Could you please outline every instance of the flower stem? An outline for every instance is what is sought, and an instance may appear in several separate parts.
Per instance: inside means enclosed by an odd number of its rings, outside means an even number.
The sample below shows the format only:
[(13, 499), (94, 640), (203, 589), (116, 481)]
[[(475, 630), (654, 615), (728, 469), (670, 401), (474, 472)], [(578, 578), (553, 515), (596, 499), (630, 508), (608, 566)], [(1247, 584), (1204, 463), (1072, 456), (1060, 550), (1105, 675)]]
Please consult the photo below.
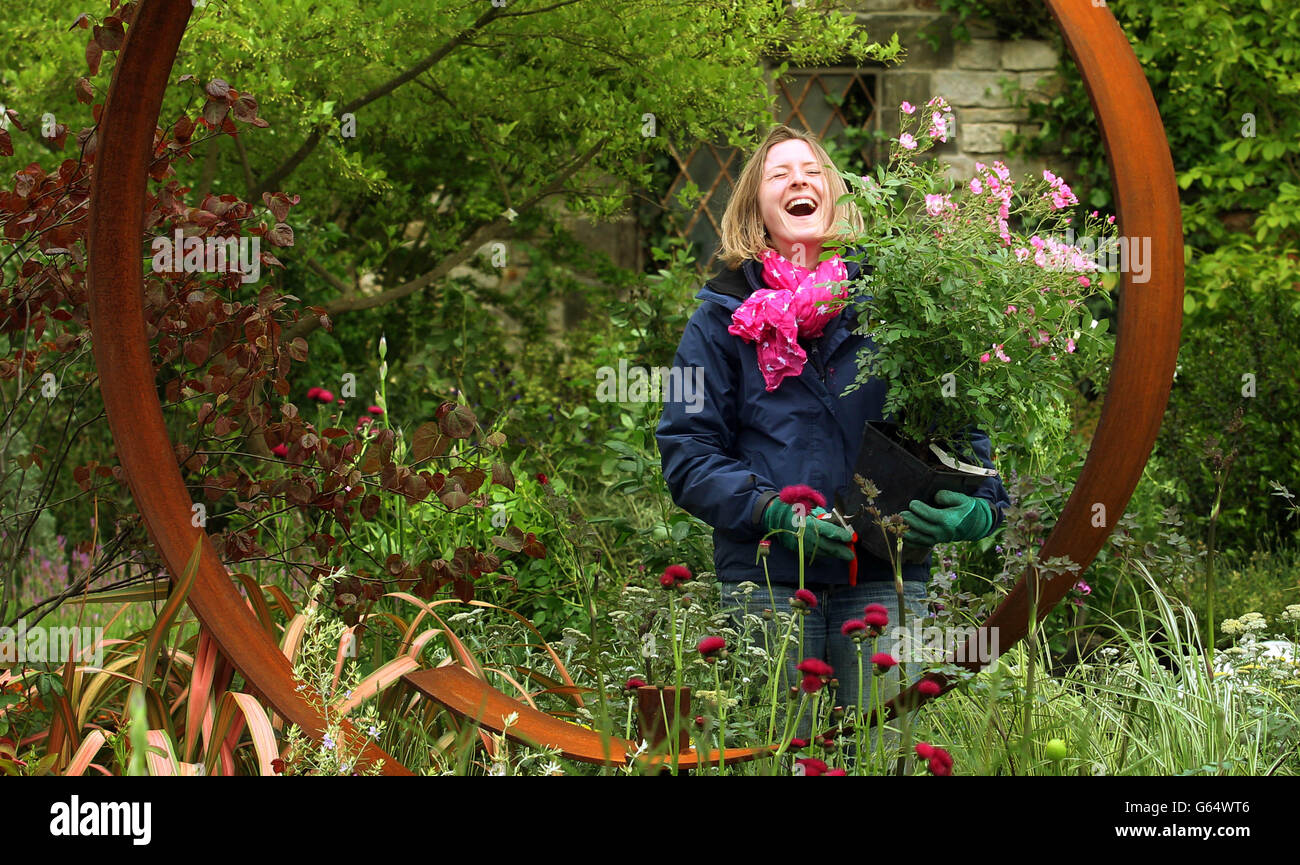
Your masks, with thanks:
[(784, 659), (788, 650), (789, 641), (793, 632), (794, 618), (793, 613), (791, 619), (781, 643), (780, 651), (772, 671), (772, 711), (770, 716), (768, 737), (770, 741), (775, 729), (775, 710), (779, 685), (780, 687), (781, 674), (784, 670)]
[(716, 661), (713, 665), (715, 685), (715, 694), (717, 698), (719, 707), (718, 711), (719, 723), (718, 737), (719, 761), (719, 774), (723, 774), (726, 766), (725, 754), (726, 744), (726, 711), (727, 707), (726, 698), (721, 688), (720, 676)]
[[(876, 722), (877, 740), (881, 747), (873, 750), (871, 760), (871, 768), (874, 774), (877, 770), (877, 753), (880, 759), (879, 773), (883, 774), (887, 763), (884, 754), (885, 724), (883, 694), (877, 683), (878, 676), (873, 673), (871, 680), (871, 701), (873, 705)], [(878, 636), (873, 641), (872, 651), (874, 655), (878, 650)]]
[(773, 765), (777, 764), (781, 756), (788, 750), (792, 736), (792, 732), (797, 729), (799, 722), (802, 718), (804, 711), (807, 707), (807, 694), (802, 694), (799, 707), (793, 718), (793, 730), (791, 727), (791, 719), (788, 714), (784, 727), (781, 743), (776, 751), (773, 755)]
[(862, 762), (863, 732), (866, 727), (865, 718), (863, 711), (863, 695), (864, 673), (862, 650), (862, 645), (859, 641), (857, 645), (857, 697), (856, 716), (858, 721), (856, 735), (856, 745), (855, 758), (859, 767)]
[(675, 686), (680, 691), (683, 681), (683, 675), (681, 649), (677, 634), (675, 604), (675, 589), (669, 591), (669, 609), (670, 631), (675, 673)]

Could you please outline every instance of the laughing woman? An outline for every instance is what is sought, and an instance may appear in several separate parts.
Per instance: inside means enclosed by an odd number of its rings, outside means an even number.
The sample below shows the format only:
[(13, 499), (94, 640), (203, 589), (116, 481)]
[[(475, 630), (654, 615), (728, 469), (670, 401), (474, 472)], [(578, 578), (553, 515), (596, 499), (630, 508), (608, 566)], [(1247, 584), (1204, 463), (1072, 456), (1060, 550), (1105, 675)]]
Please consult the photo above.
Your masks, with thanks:
[[(703, 406), (668, 401), (656, 431), (665, 480), (677, 505), (714, 527), (714, 561), (724, 604), (739, 631), (745, 612), (787, 611), (800, 579), (796, 535), (799, 516), (849, 490), (865, 423), (882, 418), (886, 384), (876, 379), (846, 394), (857, 375), (856, 357), (870, 338), (854, 333), (858, 318), (852, 305), (833, 312), (823, 303), (844, 294), (860, 266), (836, 255), (819, 262), (824, 250), (844, 248), (863, 232), (863, 218), (851, 202), (836, 204), (847, 188), (816, 138), (778, 125), (745, 164), (723, 217), (720, 255), (725, 265), (695, 296), (702, 302), (687, 324), (675, 358), (676, 367), (702, 369)], [(866, 605), (883, 604), (892, 623), (899, 619), (891, 565), (853, 546), (849, 530), (826, 519), (806, 520), (804, 584), (816, 601), (804, 620), (804, 657), (828, 662), (839, 678), (838, 705), (857, 704), (857, 647), (844, 623), (862, 619)], [(934, 507), (918, 502), (903, 516), (927, 545), (986, 537), (999, 526), (1009, 502), (999, 480), (990, 477), (972, 496), (953, 494)], [(902, 566), (909, 616), (923, 617), (930, 556), (922, 562)], [(797, 646), (787, 651), (783, 687), (799, 681)], [(991, 444), (977, 432), (970, 437), (976, 456), (991, 469)], [(760, 540), (775, 530), (765, 562), (757, 557)], [(893, 644), (887, 630), (878, 647), (890, 652)]]

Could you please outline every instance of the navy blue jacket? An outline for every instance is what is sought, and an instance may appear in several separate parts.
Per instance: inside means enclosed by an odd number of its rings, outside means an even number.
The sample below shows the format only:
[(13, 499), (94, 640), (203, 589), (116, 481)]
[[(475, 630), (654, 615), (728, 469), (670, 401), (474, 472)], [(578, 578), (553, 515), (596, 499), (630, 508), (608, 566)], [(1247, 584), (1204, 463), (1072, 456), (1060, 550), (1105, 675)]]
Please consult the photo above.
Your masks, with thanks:
[[(829, 322), (821, 338), (800, 341), (809, 359), (798, 377), (787, 377), (770, 393), (758, 367), (756, 345), (728, 332), (732, 313), (752, 291), (765, 287), (759, 262), (747, 259), (736, 271), (724, 267), (695, 296), (703, 302), (688, 321), (673, 363), (680, 369), (702, 367), (703, 400), (684, 401), (679, 394), (669, 394), (656, 432), (664, 478), (676, 504), (713, 527), (715, 572), (721, 582), (765, 581), (763, 565), (756, 561), (757, 544), (767, 532), (762, 520), (763, 510), (785, 485), (806, 484), (821, 492), (832, 507), (838, 494), (848, 493), (866, 421), (881, 420), (887, 385), (876, 377), (849, 394), (843, 392), (857, 377), (857, 355), (870, 338), (852, 333), (858, 322), (857, 309), (847, 306)], [(812, 585), (849, 584), (848, 562), (821, 555), (805, 567), (805, 583)], [(766, 565), (772, 584), (798, 585), (797, 554), (774, 541)], [(974, 494), (992, 502), (996, 529), (1010, 503), (999, 479), (990, 477)], [(860, 552), (858, 582), (894, 579), (888, 562)], [(990, 440), (980, 431), (970, 435), (974, 455), (992, 469)], [(928, 580), (931, 556), (923, 562), (903, 564), (904, 580)], [(857, 278), (860, 264), (846, 259), (849, 280)]]

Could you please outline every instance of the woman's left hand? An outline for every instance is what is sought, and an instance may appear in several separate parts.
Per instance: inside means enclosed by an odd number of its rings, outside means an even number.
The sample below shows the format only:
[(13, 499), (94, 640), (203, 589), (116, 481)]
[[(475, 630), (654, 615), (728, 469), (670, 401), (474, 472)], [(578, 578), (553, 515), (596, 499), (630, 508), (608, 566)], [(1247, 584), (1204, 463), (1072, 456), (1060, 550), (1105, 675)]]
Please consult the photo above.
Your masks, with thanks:
[(918, 500), (912, 500), (901, 516), (911, 530), (904, 535), (904, 542), (918, 546), (933, 546), (940, 543), (975, 540), (986, 536), (993, 527), (992, 506), (986, 500), (947, 490), (941, 490), (935, 496), (936, 503), (945, 507), (936, 508)]

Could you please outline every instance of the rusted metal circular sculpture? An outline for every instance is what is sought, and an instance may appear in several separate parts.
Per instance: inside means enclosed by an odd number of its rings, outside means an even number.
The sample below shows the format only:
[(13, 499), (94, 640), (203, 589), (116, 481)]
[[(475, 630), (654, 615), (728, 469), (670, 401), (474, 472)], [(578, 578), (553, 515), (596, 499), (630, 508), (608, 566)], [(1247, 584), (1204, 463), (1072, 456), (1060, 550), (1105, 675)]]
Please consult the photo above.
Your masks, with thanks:
[[(172, 66), (192, 9), (191, 0), (141, 0), (115, 67), (98, 130), (98, 153), (92, 180), (88, 233), (88, 281), (94, 353), (106, 411), (118, 456), (148, 531), (170, 573), (181, 574), (197, 541), (201, 546), (199, 572), (187, 601), (227, 658), (279, 714), (319, 740), (325, 729), (320, 707), (296, 689), (289, 662), (243, 601), (206, 533), (191, 525), (191, 501), (175, 461), (158, 456), (173, 453), (157, 394), (144, 323), (140, 238), (153, 136)], [(1084, 79), (1104, 139), (1112, 175), (1121, 234), (1151, 239), (1150, 282), (1135, 287), (1130, 273), (1123, 274), (1110, 386), (1086, 463), (1059, 520), (1038, 555), (1039, 561), (1062, 555), (1087, 568), (1127, 505), (1154, 443), (1169, 395), (1178, 347), (1182, 315), (1183, 255), (1181, 220), (1173, 163), (1155, 101), (1134, 53), (1110, 11), (1095, 0), (1045, 0)], [(1040, 620), (1071, 588), (1069, 579), (1042, 580), (1031, 567), (984, 626), (997, 629), (1003, 650), (1028, 633), (1032, 592), (1037, 589)], [(411, 774), (397, 761), (349, 727), (343, 734), (362, 747), (362, 761), (382, 760), (388, 774)], [(922, 701), (911, 688), (900, 698)], [(977, 670), (979, 661), (967, 661), (962, 665)]]
[[(1181, 213), (1173, 162), (1156, 103), (1134, 52), (1103, 0), (1045, 0), (1081, 73), (1102, 134), (1114, 189), (1118, 224), (1122, 237), (1151, 239), (1150, 281), (1135, 285), (1132, 273), (1123, 272), (1119, 299), (1116, 341), (1108, 390), (1084, 467), (1053, 529), (1037, 555), (1038, 562), (1065, 555), (1080, 567), (1079, 576), (1092, 562), (1128, 504), (1153, 447), (1168, 400), (1178, 352), (1182, 318), (1184, 267)], [(995, 630), (1002, 651), (1027, 635), (1032, 606), (1040, 622), (1075, 584), (1073, 578), (1042, 579), (1032, 566), (982, 627)], [(974, 637), (960, 654), (959, 666), (975, 671), (982, 667)], [(897, 698), (915, 706), (926, 700), (912, 687)], [(956, 683), (944, 681), (944, 691)]]
[[(155, 128), (172, 65), (192, 8), (190, 0), (145, 0), (138, 7), (116, 65), (98, 128), (98, 151), (92, 177), (87, 239), (91, 329), (101, 392), (117, 453), (144, 522), (170, 574), (182, 574), (197, 541), (201, 546), (199, 570), (187, 602), (249, 686), (262, 694), (279, 714), (318, 740), (325, 731), (321, 709), (296, 689), (289, 661), (243, 601), (206, 533), (191, 524), (192, 501), (184, 485), (164, 423), (145, 329), (141, 243), (148, 167), (152, 157)], [(349, 726), (342, 733), (368, 763), (382, 758), (386, 773), (411, 774), (401, 764)]]

